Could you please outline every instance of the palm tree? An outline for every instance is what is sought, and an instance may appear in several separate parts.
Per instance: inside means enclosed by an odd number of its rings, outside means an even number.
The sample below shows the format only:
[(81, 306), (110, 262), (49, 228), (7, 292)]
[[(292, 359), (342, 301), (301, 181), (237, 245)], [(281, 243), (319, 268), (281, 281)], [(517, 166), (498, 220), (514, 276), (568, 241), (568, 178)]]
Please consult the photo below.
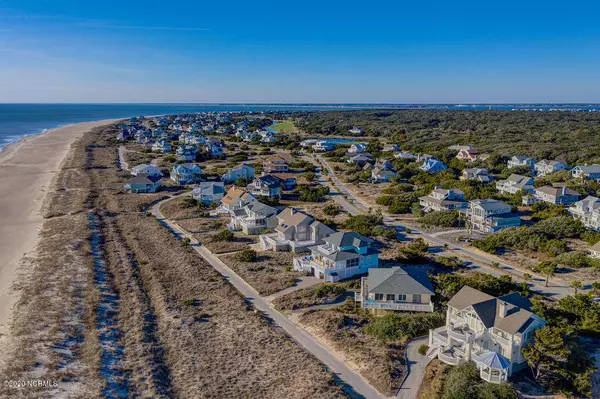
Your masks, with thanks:
[(577, 293), (579, 289), (583, 289), (583, 285), (581, 281), (577, 280), (574, 280), (570, 283), (570, 287), (574, 289), (574, 294), (578, 294)]
[(544, 261), (539, 264), (538, 269), (546, 276), (545, 287), (548, 287), (549, 279), (552, 275), (553, 276), (556, 270), (556, 265), (553, 263), (548, 261)]

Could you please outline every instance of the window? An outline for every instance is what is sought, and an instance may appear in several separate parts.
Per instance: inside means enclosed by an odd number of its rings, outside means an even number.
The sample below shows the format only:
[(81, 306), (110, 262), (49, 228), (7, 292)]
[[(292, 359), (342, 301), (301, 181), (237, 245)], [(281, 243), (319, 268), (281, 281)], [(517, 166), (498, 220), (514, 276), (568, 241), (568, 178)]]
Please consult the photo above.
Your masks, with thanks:
[(355, 259), (351, 259), (347, 260), (346, 265), (347, 268), (356, 267), (359, 265), (359, 259), (357, 258), (353, 258)]
[(406, 301), (406, 295), (402, 294), (399, 294), (398, 297), (398, 301)]
[(380, 294), (376, 293), (375, 296), (375, 300), (383, 300), (383, 294)]
[(386, 300), (389, 301), (395, 301), (395, 294), (386, 294)]
[(413, 303), (421, 303), (421, 295), (419, 294), (414, 294), (413, 297)]

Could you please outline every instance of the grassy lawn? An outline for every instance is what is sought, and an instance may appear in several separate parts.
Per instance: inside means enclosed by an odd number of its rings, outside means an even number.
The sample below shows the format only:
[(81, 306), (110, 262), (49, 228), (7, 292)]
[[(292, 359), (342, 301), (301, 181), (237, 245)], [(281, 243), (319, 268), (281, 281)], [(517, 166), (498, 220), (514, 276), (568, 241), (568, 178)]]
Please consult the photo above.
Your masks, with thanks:
[(280, 121), (282, 122), (277, 122), (277, 125), (271, 127), (271, 129), (276, 130), (283, 133), (292, 133), (297, 131), (297, 129), (292, 121)]

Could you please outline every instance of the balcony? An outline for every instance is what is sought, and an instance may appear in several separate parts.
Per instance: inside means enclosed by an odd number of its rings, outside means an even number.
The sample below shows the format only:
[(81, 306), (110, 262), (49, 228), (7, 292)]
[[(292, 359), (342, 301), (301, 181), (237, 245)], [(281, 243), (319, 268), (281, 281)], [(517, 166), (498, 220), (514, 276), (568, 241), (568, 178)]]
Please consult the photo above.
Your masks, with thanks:
[(457, 365), (465, 363), (466, 361), (465, 359), (456, 353), (455, 353), (453, 349), (448, 349), (450, 350), (440, 351), (438, 354), (438, 358), (445, 363), (451, 365)]
[(446, 346), (447, 344), (447, 331), (445, 326), (431, 330), (432, 334), (433, 343), (442, 346)]
[(502, 337), (494, 333), (491, 334), (493, 340), (499, 343), (503, 346), (508, 347), (510, 343), (509, 339), (505, 338)]
[(382, 309), (408, 311), (429, 312), (433, 312), (434, 308), (432, 303), (413, 303), (409, 302), (387, 301), (365, 300), (363, 303), (363, 308)]
[(480, 378), (488, 382), (493, 383), (498, 383), (498, 384), (507, 380), (507, 378), (506, 373), (500, 372), (502, 371), (492, 369), (491, 371), (487, 371), (483, 369), (481, 369), (480, 374)]

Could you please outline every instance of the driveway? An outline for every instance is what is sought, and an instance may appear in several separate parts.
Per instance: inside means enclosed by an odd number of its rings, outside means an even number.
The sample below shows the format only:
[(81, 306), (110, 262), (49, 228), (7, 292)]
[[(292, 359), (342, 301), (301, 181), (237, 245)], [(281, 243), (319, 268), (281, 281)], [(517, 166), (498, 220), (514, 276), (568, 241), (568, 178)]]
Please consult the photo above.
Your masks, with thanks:
[(408, 374), (397, 394), (397, 397), (403, 399), (415, 399), (425, 374), (426, 367), (430, 360), (430, 359), (417, 353), (420, 345), (428, 343), (428, 336), (422, 336), (409, 341), (407, 348), (407, 362)]

